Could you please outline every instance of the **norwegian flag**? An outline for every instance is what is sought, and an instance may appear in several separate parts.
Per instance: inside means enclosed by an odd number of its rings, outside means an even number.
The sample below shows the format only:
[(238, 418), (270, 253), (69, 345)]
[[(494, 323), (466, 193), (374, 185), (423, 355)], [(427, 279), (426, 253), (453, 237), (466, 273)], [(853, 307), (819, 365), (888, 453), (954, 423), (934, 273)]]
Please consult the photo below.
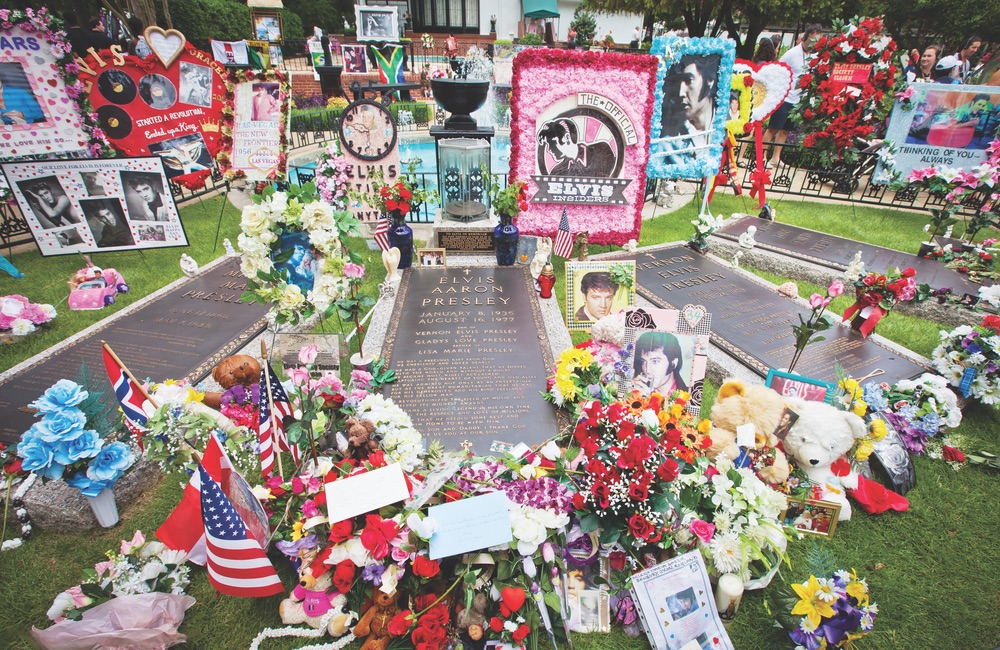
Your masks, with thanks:
[[(235, 470), (221, 443), (213, 432), (210, 436), (199, 467), (219, 486), (235, 508), (252, 536), (262, 546), (266, 545), (269, 533), (267, 516), (245, 479)], [(156, 532), (156, 537), (168, 548), (187, 552), (192, 563), (203, 565), (207, 562), (206, 536), (202, 513), (202, 492), (204, 481), (202, 472), (196, 470), (191, 478), (178, 505)]]
[(201, 484), (201, 509), (203, 517), (207, 554), (207, 569), (209, 581), (218, 592), (237, 597), (268, 597), (283, 592), (284, 588), (261, 545), (248, 530), (247, 524), (220, 486), (203, 466), (199, 465), (198, 472)]
[(388, 215), (383, 215), (379, 218), (374, 235), (374, 239), (380, 250), (385, 251), (390, 248), (388, 240)]
[(122, 366), (111, 353), (106, 344), (102, 348), (103, 362), (117, 399), (125, 416), (127, 428), (133, 433), (146, 431), (147, 416), (144, 408), (147, 404), (150, 409), (153, 408), (138, 385), (130, 379)]
[(561, 217), (559, 227), (553, 249), (553, 252), (560, 257), (569, 258), (573, 255), (573, 239), (570, 232), (567, 212), (564, 207)]
[[(299, 451), (297, 445), (290, 445), (284, 430), (283, 418), (292, 414), (292, 409), (288, 396), (269, 363), (265, 362), (261, 371), (258, 438), (261, 460), (261, 470), (264, 477), (270, 476), (274, 470), (276, 452), (291, 451), (294, 460), (297, 464), (299, 460)], [(268, 382), (270, 386), (270, 401), (268, 397)]]

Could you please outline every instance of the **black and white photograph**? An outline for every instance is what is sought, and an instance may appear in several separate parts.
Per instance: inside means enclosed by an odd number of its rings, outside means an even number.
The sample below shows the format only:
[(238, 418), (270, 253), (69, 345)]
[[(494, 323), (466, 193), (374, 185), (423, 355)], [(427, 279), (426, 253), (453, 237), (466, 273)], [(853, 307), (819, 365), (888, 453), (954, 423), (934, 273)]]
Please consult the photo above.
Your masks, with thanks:
[(0, 97), (2, 101), (0, 108), (0, 121), (4, 125), (26, 125), (43, 123), (48, 120), (34, 94), (28, 79), (21, 64), (16, 62), (0, 63)]
[(54, 232), (54, 237), (58, 245), (63, 248), (67, 248), (79, 245), (83, 243), (82, 238), (77, 228), (74, 227)]
[(16, 183), (42, 228), (50, 229), (73, 224), (80, 223), (81, 219), (71, 202), (69, 197), (56, 176), (47, 176)]
[(210, 108), (212, 100), (212, 76), (210, 67), (182, 61), (180, 64), (180, 102)]
[(155, 143), (150, 143), (148, 147), (151, 153), (162, 158), (168, 179), (194, 172), (213, 168), (214, 163), (201, 133), (199, 132)]
[(95, 241), (95, 245), (99, 248), (109, 248), (134, 245), (135, 241), (125, 216), (121, 201), (114, 198), (99, 198), (95, 199), (81, 199), (79, 202)]
[(90, 171), (85, 172), (80, 172), (80, 176), (89, 197), (105, 196), (109, 194), (105, 187), (101, 172)]
[(128, 210), (129, 218), (134, 221), (170, 221), (172, 217), (169, 208), (173, 200), (165, 194), (161, 177), (156, 174), (142, 172), (120, 171), (120, 175), (123, 192)]
[(152, 108), (160, 110), (167, 109), (173, 106), (177, 99), (177, 91), (173, 84), (165, 76), (157, 74), (148, 74), (140, 78), (139, 83), (139, 94), (143, 102)]
[(146, 225), (136, 224), (137, 233), (140, 241), (165, 241), (165, 226), (161, 225)]
[(576, 109), (570, 114), (561, 115), (542, 124), (536, 136), (539, 173), (556, 176), (568, 176), (602, 178), (613, 178), (619, 176), (622, 166), (621, 158), (624, 142), (613, 121), (595, 111)]
[(355, 11), (358, 41), (394, 41), (398, 39), (399, 33), (397, 10), (393, 7), (372, 7), (355, 5)]

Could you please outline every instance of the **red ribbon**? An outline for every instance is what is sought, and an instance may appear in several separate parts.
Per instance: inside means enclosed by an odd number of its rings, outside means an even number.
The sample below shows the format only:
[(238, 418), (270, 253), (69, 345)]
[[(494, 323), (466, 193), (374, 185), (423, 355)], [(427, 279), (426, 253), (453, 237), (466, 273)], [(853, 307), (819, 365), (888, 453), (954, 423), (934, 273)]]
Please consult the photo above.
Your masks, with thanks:
[[(881, 319), (888, 314), (888, 311), (876, 305), (872, 307), (872, 311), (858, 330), (864, 338), (867, 338)], [(853, 305), (846, 309), (843, 315), (843, 322), (847, 322), (852, 317), (862, 309), (869, 306), (863, 299), (858, 299)]]
[(766, 202), (766, 185), (771, 183), (770, 173), (766, 170), (763, 152), (762, 123), (758, 121), (754, 123), (754, 131), (756, 170), (749, 175), (752, 182), (750, 196), (758, 199), (760, 209)]

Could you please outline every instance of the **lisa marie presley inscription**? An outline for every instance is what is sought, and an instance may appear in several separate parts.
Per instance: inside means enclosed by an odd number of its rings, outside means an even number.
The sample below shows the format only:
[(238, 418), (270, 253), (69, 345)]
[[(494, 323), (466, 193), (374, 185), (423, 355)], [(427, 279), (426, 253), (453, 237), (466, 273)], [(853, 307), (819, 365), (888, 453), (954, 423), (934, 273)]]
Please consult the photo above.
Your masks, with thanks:
[(439, 285), (431, 290), (432, 297), (422, 299), (421, 307), (454, 306), (500, 305), (508, 305), (510, 298), (492, 295), (503, 293), (504, 287), (496, 284), (493, 277), (466, 276), (462, 277), (446, 277), (440, 278)]

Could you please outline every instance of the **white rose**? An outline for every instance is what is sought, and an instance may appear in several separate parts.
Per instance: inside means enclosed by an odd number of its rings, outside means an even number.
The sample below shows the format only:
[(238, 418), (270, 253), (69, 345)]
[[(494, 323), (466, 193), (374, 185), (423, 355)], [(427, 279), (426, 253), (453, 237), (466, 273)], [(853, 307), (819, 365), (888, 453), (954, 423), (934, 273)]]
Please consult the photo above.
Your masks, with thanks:
[(17, 318), (12, 322), (11, 327), (12, 334), (16, 336), (23, 336), (32, 333), (36, 329), (34, 324), (29, 320), (21, 318)]
[(550, 440), (543, 447), (539, 449), (539, 453), (546, 459), (554, 462), (562, 456), (562, 450), (554, 441)]
[(241, 220), (241, 227), (245, 232), (253, 234), (258, 234), (270, 228), (270, 221), (267, 215), (259, 205), (252, 204), (247, 206), (243, 210)]
[(75, 607), (72, 595), (66, 592), (62, 592), (56, 596), (51, 607), (49, 609), (46, 614), (49, 619), (55, 622), (62, 620), (65, 612)]
[(329, 229), (333, 224), (333, 213), (331, 207), (323, 201), (315, 201), (305, 206), (301, 219), (304, 226), (311, 231), (321, 229)]
[(269, 212), (274, 215), (281, 215), (287, 207), (288, 199), (286, 192), (275, 192), (266, 203), (266, 207)]
[(18, 300), (11, 298), (5, 298), (0, 301), (0, 314), (9, 317), (14, 317), (21, 313), (24, 308), (24, 304)]
[[(360, 537), (355, 537), (348, 540), (344, 545), (347, 551), (348, 558), (358, 567), (364, 567), (371, 559), (367, 550), (362, 543)], [(383, 580), (384, 583), (384, 575)]]
[(152, 560), (143, 567), (141, 575), (143, 580), (153, 580), (166, 571), (166, 567), (158, 560)]
[(52, 305), (48, 304), (40, 304), (39, 307), (42, 313), (50, 319), (55, 318), (57, 315), (56, 309)]
[(305, 303), (305, 298), (300, 288), (296, 285), (292, 284), (287, 284), (283, 290), (278, 302), (278, 305), (281, 310), (295, 310), (301, 307)]

